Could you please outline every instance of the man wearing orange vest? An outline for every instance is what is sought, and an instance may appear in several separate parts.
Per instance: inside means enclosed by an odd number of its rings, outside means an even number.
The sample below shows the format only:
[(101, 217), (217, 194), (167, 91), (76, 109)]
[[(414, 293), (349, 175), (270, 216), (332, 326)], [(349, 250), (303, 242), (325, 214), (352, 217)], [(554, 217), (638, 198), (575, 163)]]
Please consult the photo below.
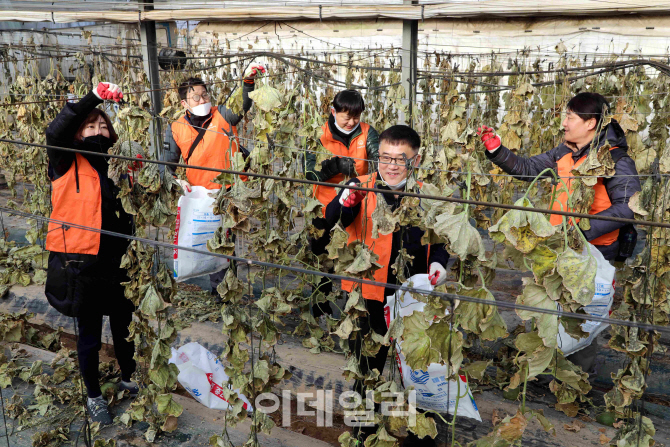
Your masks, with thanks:
[[(405, 226), (388, 235), (380, 235), (375, 240), (372, 236), (372, 216), (378, 200), (384, 200), (393, 211), (399, 207), (402, 199), (395, 191), (404, 191), (408, 175), (420, 162), (420, 137), (413, 129), (404, 125), (395, 125), (380, 134), (379, 163), (377, 172), (352, 179), (348, 184), (381, 189), (388, 192), (380, 193), (370, 193), (343, 188), (326, 208), (326, 224), (330, 229), (339, 221), (349, 234), (349, 244), (358, 241), (365, 242), (379, 257), (378, 263), (383, 266), (374, 273), (374, 280), (383, 283), (397, 284), (398, 280), (392, 269), (400, 250), (404, 249), (413, 259), (405, 268), (404, 274), (408, 278), (416, 274), (427, 273), (433, 285), (443, 284), (446, 280), (446, 268), (449, 256), (443, 244), (429, 246), (420, 244), (424, 231), (417, 227)], [(369, 315), (358, 320), (361, 329), (359, 338), (349, 341), (350, 349), (360, 361), (360, 369), (363, 375), (375, 368), (382, 374), (388, 353), (388, 347), (383, 345), (375, 357), (361, 357), (362, 337), (372, 330), (381, 335), (386, 334), (387, 330), (384, 314), (385, 297), (396, 293), (393, 288), (363, 284), (361, 289)], [(420, 439), (410, 431), (402, 446), (435, 446), (435, 441), (429, 437)], [(364, 441), (368, 436), (377, 431), (376, 427), (356, 427), (354, 434), (359, 441)], [(342, 289), (350, 293), (357, 284), (350, 281), (342, 281)], [(354, 390), (364, 396), (363, 381), (357, 381)]]
[[(634, 215), (628, 205), (629, 199), (634, 193), (641, 190), (635, 163), (627, 154), (628, 145), (623, 130), (614, 119), (597, 134), (604, 110), (609, 110), (609, 106), (605, 98), (598, 93), (584, 92), (578, 94), (568, 102), (566, 117), (562, 123), (565, 133), (565, 141), (548, 152), (528, 158), (519, 157), (502, 145), (500, 139), (491, 128), (481, 126), (478, 131), (486, 148), (487, 157), (506, 172), (521, 180), (531, 181), (546, 168), (552, 168), (571, 188), (571, 171), (584, 162), (590, 150), (597, 149), (608, 141), (612, 148), (610, 152), (615, 163), (615, 175), (611, 178), (600, 178), (596, 185), (594, 202), (589, 214), (633, 219)], [(614, 260), (619, 253), (618, 231), (626, 224), (615, 222), (590, 219), (591, 228), (582, 232), (587, 240), (598, 248), (607, 260)], [(567, 210), (567, 195), (564, 191), (553, 205), (554, 210)], [(551, 215), (550, 221), (554, 226), (562, 223), (562, 215)], [(550, 173), (545, 175), (549, 178), (553, 178)]]
[[(343, 90), (334, 97), (328, 122), (323, 125), (319, 151), (325, 150), (334, 156), (323, 161), (318, 170), (316, 165), (317, 153), (307, 151), (306, 160), (306, 176), (307, 180), (326, 182), (336, 185), (348, 178), (373, 172), (379, 148), (379, 137), (377, 131), (370, 125), (360, 121), (361, 115), (365, 108), (365, 103), (360, 93), (355, 90)], [(336, 187), (314, 186), (314, 195), (324, 206), (323, 211), (325, 216), (325, 208), (337, 194)], [(331, 235), (326, 231), (321, 238), (312, 240), (312, 251), (317, 255), (325, 253)], [(313, 307), (314, 317), (317, 318), (325, 313), (333, 315), (329, 301)], [(332, 291), (332, 280), (324, 278), (316, 289), (327, 296)], [(315, 219), (313, 223), (317, 229), (325, 229), (324, 219)]]
[[(585, 92), (578, 94), (568, 102), (566, 117), (562, 123), (565, 133), (565, 141), (548, 152), (528, 158), (519, 157), (502, 145), (500, 139), (490, 127), (482, 126), (477, 130), (485, 146), (487, 157), (506, 172), (521, 180), (531, 181), (546, 168), (551, 168), (571, 187), (571, 171), (583, 163), (590, 151), (596, 150), (608, 141), (612, 148), (610, 152), (615, 163), (615, 175), (610, 178), (600, 178), (594, 187), (595, 197), (589, 214), (633, 219), (634, 215), (628, 204), (630, 197), (641, 188), (634, 161), (627, 154), (628, 145), (623, 130), (614, 119), (598, 133), (603, 114), (610, 109), (605, 97), (597, 93)], [(620, 252), (619, 231), (634, 232), (633, 226), (624, 228), (626, 224), (615, 222), (590, 219), (591, 229), (582, 231), (585, 238), (599, 250), (607, 260), (620, 259), (632, 255), (628, 249)], [(578, 364), (587, 372), (591, 368), (595, 354), (587, 348), (568, 357), (574, 363)], [(567, 192), (557, 195), (558, 200), (552, 205), (554, 210), (568, 210), (567, 201)], [(562, 215), (551, 215), (550, 221), (554, 226), (562, 223)], [(591, 350), (595, 350), (597, 345), (593, 344)], [(545, 176), (553, 179), (550, 173)]]
[[(180, 84), (178, 91), (181, 103), (186, 112), (181, 118), (171, 124), (166, 131), (163, 161), (176, 162), (182, 157), (185, 164), (209, 167), (216, 169), (230, 169), (233, 156), (240, 148), (237, 138), (237, 125), (251, 106), (253, 102), (249, 95), (254, 89), (255, 83), (254, 78), (259, 73), (265, 73), (265, 68), (259, 64), (252, 64), (246, 69), (243, 90), (243, 114), (235, 113), (223, 104), (213, 109), (205, 83), (199, 78), (190, 78)], [(192, 186), (201, 186), (210, 189), (218, 189), (222, 186), (213, 182), (220, 172), (186, 168), (186, 180), (178, 180), (184, 190), (190, 192)], [(227, 269), (210, 275), (210, 284), (214, 294), (218, 285), (224, 278)], [(174, 174), (174, 168), (168, 167)]]

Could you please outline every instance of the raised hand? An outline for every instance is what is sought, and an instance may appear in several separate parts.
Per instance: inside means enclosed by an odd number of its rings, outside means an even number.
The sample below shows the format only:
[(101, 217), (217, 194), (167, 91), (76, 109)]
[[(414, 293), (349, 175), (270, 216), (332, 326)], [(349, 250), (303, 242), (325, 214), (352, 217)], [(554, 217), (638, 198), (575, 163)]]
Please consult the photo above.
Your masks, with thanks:
[(496, 135), (495, 131), (491, 128), (486, 126), (481, 126), (477, 129), (477, 133), (480, 137), (486, 148), (490, 153), (498, 149), (501, 145), (501, 141), (500, 137)]

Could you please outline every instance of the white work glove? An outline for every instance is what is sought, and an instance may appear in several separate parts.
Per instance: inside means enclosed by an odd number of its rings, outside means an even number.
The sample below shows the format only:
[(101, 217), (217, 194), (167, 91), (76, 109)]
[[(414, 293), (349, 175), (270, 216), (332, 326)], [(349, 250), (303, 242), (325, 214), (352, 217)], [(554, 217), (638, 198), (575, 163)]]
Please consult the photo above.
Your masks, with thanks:
[(244, 79), (254, 79), (258, 74), (260, 72), (264, 74), (266, 73), (266, 69), (262, 64), (256, 63), (251, 63), (246, 69), (244, 75)]
[(118, 85), (106, 82), (100, 82), (93, 92), (99, 99), (104, 100), (112, 100), (118, 102), (123, 98), (123, 94), (120, 87)]
[(177, 181), (185, 192), (191, 192), (191, 186), (188, 181), (180, 179), (176, 179)]
[(443, 285), (446, 281), (446, 269), (440, 264), (436, 262), (430, 263), (429, 272), (429, 278), (431, 285), (436, 286)]

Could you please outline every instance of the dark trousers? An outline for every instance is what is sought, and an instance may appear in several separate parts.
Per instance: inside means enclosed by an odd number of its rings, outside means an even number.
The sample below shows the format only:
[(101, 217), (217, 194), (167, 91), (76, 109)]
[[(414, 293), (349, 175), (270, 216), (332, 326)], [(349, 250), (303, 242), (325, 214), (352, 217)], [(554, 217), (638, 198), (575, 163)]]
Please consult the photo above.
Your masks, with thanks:
[[(359, 323), (361, 328), (360, 335), (354, 340), (349, 339), (349, 348), (359, 360), (359, 367), (363, 375), (376, 368), (381, 375), (383, 373), (390, 346), (382, 346), (377, 354), (371, 357), (365, 356), (361, 356), (362, 340), (363, 336), (369, 333), (371, 329), (381, 335), (386, 335), (387, 328), (384, 316), (384, 310), (385, 302), (369, 300), (365, 300), (368, 313), (366, 317), (359, 318)], [(422, 447), (435, 446), (435, 440), (429, 437), (421, 438), (408, 430), (408, 435), (403, 443), (403, 447)], [(355, 427), (353, 435), (363, 442), (369, 436), (377, 431), (377, 426), (371, 426), (367, 427)], [(354, 391), (358, 392), (362, 397), (365, 397), (365, 389), (363, 381), (357, 380), (354, 385)], [(380, 406), (375, 403), (375, 411), (379, 411)], [(428, 413), (428, 417), (434, 417), (433, 413)]]
[[(218, 285), (222, 282), (226, 275), (229, 268), (233, 261), (231, 259), (229, 266), (218, 272), (213, 273), (209, 275), (211, 290), (212, 295), (219, 296), (217, 290)], [(234, 242), (236, 241), (236, 237), (234, 233), (231, 232), (230, 235), (231, 240)], [(233, 251), (233, 256), (235, 255), (235, 251)]]
[[(349, 340), (349, 348), (359, 361), (360, 370), (363, 375), (376, 368), (381, 375), (383, 373), (389, 350), (389, 346), (382, 346), (377, 354), (373, 357), (361, 356), (363, 337), (373, 330), (380, 335), (385, 335), (387, 331), (387, 327), (384, 317), (384, 310), (385, 302), (382, 302), (366, 299), (365, 303), (368, 311), (368, 315), (358, 319), (361, 330), (356, 338)], [(365, 395), (363, 381), (358, 380), (354, 386), (354, 391), (359, 392), (363, 398)]]
[[(317, 256), (326, 253), (326, 246), (330, 243), (331, 237), (330, 233), (328, 230), (326, 220), (323, 218), (318, 217), (313, 220), (314, 226), (318, 229), (323, 229), (324, 231), (323, 235), (319, 238), (313, 238), (309, 241), (312, 252)], [(323, 303), (313, 305), (312, 309), (314, 318), (318, 318), (324, 314), (333, 315), (333, 311), (330, 302), (327, 301)], [(332, 278), (322, 277), (314, 292), (319, 292), (327, 296), (332, 292), (333, 286)], [(327, 272), (330, 273), (335, 273), (332, 269)]]
[[(384, 302), (365, 299), (368, 315), (358, 319), (361, 330), (355, 339), (349, 339), (349, 349), (358, 360), (361, 373), (364, 377), (370, 370), (377, 369), (381, 375), (383, 373), (389, 350), (389, 346), (381, 346), (379, 352), (374, 356), (362, 356), (361, 353), (363, 341), (363, 337), (372, 330), (381, 335), (385, 335), (387, 331), (386, 323), (384, 319)], [(363, 441), (369, 436), (377, 431), (377, 426), (364, 426), (360, 427), (354, 427), (353, 434), (358, 440)], [(365, 388), (363, 380), (356, 380), (354, 386), (353, 391), (357, 392), (363, 398), (365, 398)], [(379, 411), (379, 405), (375, 403), (375, 411)]]
[(227, 275), (228, 268), (226, 268), (220, 271), (209, 275), (210, 283), (212, 294), (214, 294), (218, 296), (217, 289), (218, 285), (222, 282), (225, 277), (226, 273)]
[[(91, 314), (86, 316), (77, 318), (78, 333), (77, 348), (80, 368), (89, 398), (94, 398), (101, 395), (99, 379), (99, 353), (102, 343), (103, 314)], [(121, 312), (108, 316), (113, 339), (115, 355), (122, 373), (122, 380), (131, 381), (131, 375), (135, 372), (136, 364), (134, 357), (134, 342), (125, 340), (129, 335), (129, 326), (132, 320), (132, 312)]]

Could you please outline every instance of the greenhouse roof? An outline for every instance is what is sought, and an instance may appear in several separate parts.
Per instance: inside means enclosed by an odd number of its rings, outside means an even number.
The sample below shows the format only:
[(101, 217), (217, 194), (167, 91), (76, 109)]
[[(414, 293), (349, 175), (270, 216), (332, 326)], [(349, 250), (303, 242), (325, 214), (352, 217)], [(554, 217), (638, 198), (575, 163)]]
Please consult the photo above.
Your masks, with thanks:
[(293, 0), (268, 2), (263, 0), (227, 1), (185, 0), (158, 0), (152, 3), (136, 2), (114, 2), (106, 0), (74, 1), (57, 0), (52, 2), (25, 0), (2, 2), (0, 6), (0, 21), (57, 22), (97, 21), (116, 22), (136, 22), (140, 20), (168, 21), (173, 20), (206, 20), (210, 21), (328, 19), (428, 19), (497, 16), (502, 17), (535, 16), (564, 16), (667, 13), (668, 5), (647, 0), (628, 0), (624, 2), (613, 2), (605, 0), (564, 0), (556, 1), (520, 0), (485, 0), (481, 1), (463, 0), (444, 2), (426, 0), (410, 5), (403, 4), (400, 0), (390, 1), (367, 1), (363, 2), (324, 0)]

